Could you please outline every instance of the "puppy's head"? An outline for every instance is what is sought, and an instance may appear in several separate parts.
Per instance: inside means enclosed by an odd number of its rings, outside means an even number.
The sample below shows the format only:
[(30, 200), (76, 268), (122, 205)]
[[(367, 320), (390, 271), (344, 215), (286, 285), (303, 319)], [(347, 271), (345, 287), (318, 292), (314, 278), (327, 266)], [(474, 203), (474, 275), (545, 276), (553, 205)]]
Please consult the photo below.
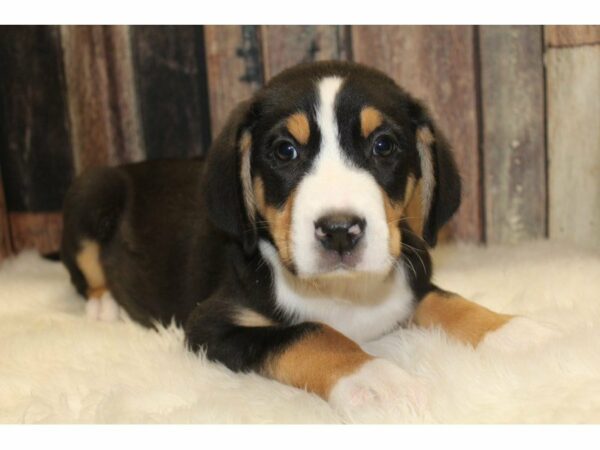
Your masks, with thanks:
[(422, 207), (424, 218), (423, 237), (429, 245), (435, 245), (437, 232), (458, 208), (460, 200), (460, 181), (452, 155), (444, 138), (433, 123), (424, 107), (408, 95), (383, 73), (357, 64), (337, 62), (328, 62), (297, 66), (281, 73), (251, 99), (238, 107), (211, 149), (207, 168), (209, 213), (213, 221), (219, 228), (240, 239), (247, 252), (253, 252), (259, 237), (269, 240), (274, 246), (283, 265), (300, 277), (336, 276), (362, 273), (386, 275), (401, 252), (400, 220), (417, 183), (421, 183)]

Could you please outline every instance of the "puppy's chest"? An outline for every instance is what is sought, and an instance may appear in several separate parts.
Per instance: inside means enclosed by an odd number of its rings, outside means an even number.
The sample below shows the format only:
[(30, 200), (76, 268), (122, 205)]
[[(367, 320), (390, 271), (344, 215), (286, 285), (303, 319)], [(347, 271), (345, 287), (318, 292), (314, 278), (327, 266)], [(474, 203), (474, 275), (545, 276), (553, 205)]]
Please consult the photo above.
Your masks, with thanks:
[[(337, 289), (312, 289), (308, 290), (300, 289), (280, 274), (274, 271), (274, 295), (277, 308), (282, 311), (296, 323), (307, 321), (314, 321), (324, 323), (334, 328), (357, 342), (365, 342), (379, 337), (392, 330), (409, 318), (413, 311), (414, 305), (414, 296), (403, 272), (396, 272), (390, 282), (371, 291), (367, 289), (362, 293), (351, 298), (346, 295), (340, 294)], [(348, 293), (348, 285), (340, 290)]]

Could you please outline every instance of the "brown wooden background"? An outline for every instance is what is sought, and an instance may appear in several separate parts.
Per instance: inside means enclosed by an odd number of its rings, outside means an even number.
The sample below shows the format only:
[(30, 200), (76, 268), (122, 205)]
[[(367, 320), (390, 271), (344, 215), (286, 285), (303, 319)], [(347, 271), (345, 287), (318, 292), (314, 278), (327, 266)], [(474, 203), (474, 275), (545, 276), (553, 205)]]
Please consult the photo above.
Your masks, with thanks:
[(203, 154), (231, 108), (282, 69), (301, 61), (339, 59), (359, 61), (382, 69), (417, 96), (425, 100), (453, 144), (464, 180), (464, 202), (446, 233), (447, 237), (474, 242), (512, 242), (545, 237), (568, 239), (581, 244), (600, 247), (600, 26), (109, 26), (5, 26), (0, 28), (0, 259), (30, 246), (46, 253), (58, 249), (61, 226), (60, 210), (63, 196), (74, 176), (86, 167), (163, 157), (180, 157)]

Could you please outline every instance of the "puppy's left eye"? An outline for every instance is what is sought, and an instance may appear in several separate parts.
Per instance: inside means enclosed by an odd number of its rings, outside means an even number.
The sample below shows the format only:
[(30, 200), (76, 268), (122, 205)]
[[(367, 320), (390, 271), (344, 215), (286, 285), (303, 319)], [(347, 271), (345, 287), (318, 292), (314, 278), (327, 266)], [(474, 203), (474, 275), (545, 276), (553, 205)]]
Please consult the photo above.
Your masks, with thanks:
[(381, 157), (385, 157), (391, 155), (394, 151), (396, 147), (394, 141), (388, 136), (379, 136), (375, 141), (372, 148), (373, 155)]
[(288, 142), (282, 142), (277, 146), (275, 150), (275, 154), (279, 160), (286, 162), (293, 160), (298, 157), (298, 152), (296, 148), (292, 143)]

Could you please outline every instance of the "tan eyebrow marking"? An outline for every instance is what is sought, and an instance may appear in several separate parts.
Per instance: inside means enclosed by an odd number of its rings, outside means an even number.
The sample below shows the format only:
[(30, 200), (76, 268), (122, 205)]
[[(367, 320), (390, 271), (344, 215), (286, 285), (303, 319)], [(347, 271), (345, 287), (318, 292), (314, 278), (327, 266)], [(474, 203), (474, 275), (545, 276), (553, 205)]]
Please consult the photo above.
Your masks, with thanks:
[(381, 112), (375, 108), (370, 106), (367, 106), (362, 109), (360, 113), (361, 134), (365, 138), (367, 137), (376, 129), (383, 123), (383, 116)]
[(310, 129), (308, 117), (305, 113), (299, 112), (293, 114), (286, 119), (286, 126), (289, 132), (296, 140), (299, 144), (305, 145), (308, 143), (310, 135)]

